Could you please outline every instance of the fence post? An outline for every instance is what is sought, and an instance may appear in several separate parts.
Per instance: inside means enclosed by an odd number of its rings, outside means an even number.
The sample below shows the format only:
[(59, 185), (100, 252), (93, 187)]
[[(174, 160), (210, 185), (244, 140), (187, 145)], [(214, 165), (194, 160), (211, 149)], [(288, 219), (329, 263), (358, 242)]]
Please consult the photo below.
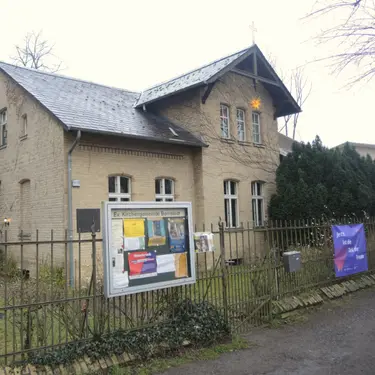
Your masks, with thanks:
[(93, 302), (93, 313), (94, 331), (94, 335), (98, 334), (97, 333), (97, 297), (96, 299), (97, 292), (96, 287), (97, 289), (97, 283), (96, 276), (97, 278), (96, 265), (96, 234), (93, 228), (92, 233), (92, 270)]
[(273, 297), (274, 299), (273, 290), (273, 275), (272, 268), (273, 258), (272, 241), (270, 241), (269, 224), (267, 224), (265, 228), (266, 232), (266, 241), (268, 248), (268, 254), (267, 258), (268, 266), (268, 281), (267, 285), (269, 297), (269, 321), (272, 322), (273, 318), (272, 310), (273, 306)]
[[(5, 342), (4, 347), (5, 361), (5, 365), (9, 364), (8, 363), (8, 355), (7, 357), (8, 351), (8, 309), (4, 309), (4, 336)], [(8, 248), (7, 244), (8, 236), (7, 230), (5, 228), (4, 235), (4, 240), (2, 237), (0, 241), (4, 241), (4, 260), (5, 258), (4, 271), (5, 275), (8, 275), (9, 271), (8, 266), (9, 262), (8, 261)], [(10, 300), (8, 303), (8, 282), (7, 277), (4, 282), (4, 306), (9, 306), (10, 304)], [(13, 337), (13, 343), (15, 339), (13, 335)], [(13, 355), (13, 361), (15, 357)]]
[(227, 284), (228, 283), (227, 276), (227, 272), (225, 260), (225, 240), (224, 223), (220, 221), (219, 224), (220, 249), (221, 262), (221, 266), (222, 276), (221, 274), (222, 282), (223, 303), (224, 313), (224, 317), (227, 324), (229, 325), (228, 312), (228, 305)]

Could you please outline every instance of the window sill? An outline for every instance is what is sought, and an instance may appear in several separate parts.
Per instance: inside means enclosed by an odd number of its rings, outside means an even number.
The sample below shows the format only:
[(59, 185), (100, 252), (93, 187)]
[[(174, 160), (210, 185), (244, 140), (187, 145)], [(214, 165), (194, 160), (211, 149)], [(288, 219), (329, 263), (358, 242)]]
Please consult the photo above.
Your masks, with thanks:
[(2, 145), (1, 147), (0, 145), (0, 150), (7, 148), (7, 145)]
[[(265, 145), (261, 143), (257, 143), (248, 141), (243, 141), (237, 140), (237, 143), (242, 146), (253, 146), (259, 148), (265, 148)], [(234, 143), (234, 141), (228, 140), (225, 141), (230, 141), (227, 143)]]
[(26, 139), (27, 139), (28, 135), (27, 137), (27, 134), (19, 137), (20, 141), (22, 141)]
[(233, 144), (235, 143), (235, 140), (228, 138), (220, 138), (220, 140), (222, 143)]
[(253, 144), (252, 142), (244, 141), (238, 141), (238, 144), (244, 146), (252, 146)]
[(260, 148), (265, 148), (265, 145), (261, 143), (253, 143), (254, 146)]

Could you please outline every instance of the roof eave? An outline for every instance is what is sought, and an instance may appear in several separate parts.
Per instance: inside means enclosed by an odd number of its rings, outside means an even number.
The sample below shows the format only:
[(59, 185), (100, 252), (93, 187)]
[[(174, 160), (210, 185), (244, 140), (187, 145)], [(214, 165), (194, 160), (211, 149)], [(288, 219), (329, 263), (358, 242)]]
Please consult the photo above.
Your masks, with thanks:
[(284, 84), (272, 66), (268, 61), (257, 45), (255, 45), (256, 50), (263, 59), (267, 65), (267, 67), (278, 81), (279, 81), (281, 89), (282, 89), (288, 98), (288, 99), (293, 105), (296, 109), (296, 112), (290, 113), (288, 114), (292, 114), (302, 112), (302, 111), (299, 105), (293, 97), (290, 92)]
[[(164, 95), (147, 101), (139, 101), (139, 100), (135, 103), (134, 108), (140, 108), (144, 105), (148, 105), (155, 102), (166, 98), (183, 92), (203, 85), (207, 84), (205, 81), (204, 82), (200, 82), (196, 84), (190, 86)], [(140, 99), (142, 95), (141, 93), (140, 97)]]
[[(236, 59), (234, 60), (224, 68), (205, 81), (202, 81), (196, 84), (191, 85), (184, 88), (156, 98), (148, 101), (138, 101), (133, 107), (138, 108), (144, 105), (147, 105), (165, 98), (191, 89), (200, 86), (206, 85), (215, 81), (229, 71), (236, 65), (251, 54), (255, 50), (256, 45), (252, 45), (252, 46), (248, 48), (246, 52), (245, 52)], [(142, 96), (142, 92), (140, 96)]]
[(298, 106), (297, 106), (296, 110), (285, 111), (281, 111), (276, 114), (277, 119), (278, 118), (291, 115), (298, 114), (296, 113), (301, 113), (302, 111), (302, 109)]
[(200, 148), (209, 146), (205, 143), (197, 140), (197, 142), (183, 141), (173, 141), (172, 139), (168, 139), (148, 137), (133, 135), (129, 134), (112, 132), (108, 132), (97, 130), (82, 128), (75, 127), (71, 127), (69, 131), (76, 131), (80, 130), (82, 132), (93, 134), (97, 134), (110, 135), (114, 136), (119, 137), (149, 141), (154, 142), (158, 142), (173, 145), (179, 145), (183, 146)]

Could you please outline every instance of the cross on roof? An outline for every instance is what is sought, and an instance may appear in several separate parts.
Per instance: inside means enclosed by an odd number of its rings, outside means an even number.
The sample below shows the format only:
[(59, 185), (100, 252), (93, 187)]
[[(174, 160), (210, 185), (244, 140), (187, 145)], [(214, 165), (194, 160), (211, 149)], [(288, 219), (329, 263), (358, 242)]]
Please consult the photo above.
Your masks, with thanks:
[(256, 29), (254, 21), (253, 21), (251, 26), (250, 27), (251, 31), (252, 29), (252, 43), (255, 44), (255, 34), (258, 30)]

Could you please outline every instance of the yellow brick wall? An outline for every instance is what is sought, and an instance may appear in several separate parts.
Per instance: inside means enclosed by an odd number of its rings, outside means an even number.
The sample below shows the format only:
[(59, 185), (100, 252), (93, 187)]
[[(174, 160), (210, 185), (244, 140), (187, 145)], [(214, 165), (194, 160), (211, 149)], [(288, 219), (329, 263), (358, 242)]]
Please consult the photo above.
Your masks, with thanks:
[[(201, 192), (199, 199), (201, 211), (199, 217), (207, 225), (218, 222), (219, 217), (224, 218), (223, 180), (232, 179), (239, 181), (239, 188), (240, 222), (252, 221), (251, 204), (251, 182), (260, 180), (266, 182), (265, 189), (265, 196), (267, 200), (275, 190), (275, 172), (279, 162), (279, 152), (277, 123), (274, 119), (274, 110), (271, 97), (259, 82), (255, 91), (252, 79), (233, 73), (228, 73), (215, 84), (205, 104), (200, 102), (206, 88), (177, 95), (171, 99), (166, 99), (159, 104), (150, 107), (154, 110), (184, 126), (196, 133), (200, 132), (209, 147), (202, 150), (200, 165), (196, 180), (200, 182), (196, 188)], [(250, 100), (259, 95), (263, 103), (260, 110), (262, 144), (258, 147), (252, 143), (252, 125)], [(231, 140), (222, 140), (220, 134), (220, 103), (228, 105), (230, 109), (230, 122)], [(244, 109), (246, 114), (246, 142), (240, 143), (237, 140), (236, 108)]]
[[(80, 181), (80, 188), (73, 188), (73, 223), (74, 235), (76, 239), (76, 208), (100, 208), (102, 201), (108, 200), (108, 176), (113, 175), (125, 175), (131, 178), (132, 201), (155, 201), (155, 177), (168, 177), (175, 180), (175, 200), (192, 202), (193, 207), (195, 202), (195, 193), (194, 170), (193, 165), (195, 150), (181, 146), (155, 144), (148, 142), (115, 137), (96, 136), (83, 133), (79, 146), (73, 152), (72, 178)], [(86, 277), (91, 268), (91, 245), (89, 244), (81, 248), (81, 260)], [(65, 140), (66, 154), (75, 137), (66, 135)], [(75, 262), (78, 262), (79, 255), (77, 246), (75, 246)], [(90, 238), (90, 234), (85, 234), (82, 238)], [(102, 248), (98, 245), (98, 253), (101, 254)], [(101, 239), (101, 232), (96, 235)]]
[[(2, 222), (4, 217), (11, 219), (11, 224), (7, 229), (8, 241), (19, 241), (19, 234), (22, 229), (21, 224), (21, 181), (30, 180), (29, 192), (25, 195), (30, 197), (30, 201), (25, 203), (24, 211), (30, 215), (26, 224), (26, 231), (31, 233), (31, 239), (35, 241), (37, 229), (39, 233), (39, 239), (50, 239), (52, 229), (56, 238), (62, 238), (65, 214), (63, 207), (64, 187), (64, 154), (63, 127), (30, 96), (21, 88), (10, 81), (4, 74), (0, 72), (0, 109), (7, 107), (8, 122), (7, 120), (8, 138), (7, 146), (0, 149), (0, 178), (1, 182), (0, 207), (0, 217)], [(32, 268), (36, 262), (36, 245), (28, 245), (23, 252), (23, 268)], [(50, 245), (39, 246), (38, 252), (41, 258), (46, 258), (51, 252)], [(27, 137), (22, 137), (22, 115), (27, 115)], [(16, 259), (21, 259), (20, 246), (8, 249)], [(1, 224), (2, 228), (2, 239), (4, 239), (4, 228)]]
[[(211, 146), (204, 150), (203, 166), (204, 174), (204, 191), (210, 190), (210, 194), (205, 197), (205, 217), (211, 221), (224, 216), (223, 189), (223, 180), (228, 179), (237, 180), (239, 189), (239, 221), (245, 223), (252, 220), (251, 197), (251, 182), (260, 180), (265, 182), (265, 196), (267, 200), (275, 188), (274, 182), (276, 169), (278, 164), (278, 147), (277, 124), (273, 117), (273, 106), (272, 101), (266, 90), (259, 83), (255, 93), (251, 79), (233, 73), (229, 73), (215, 85), (206, 103), (202, 108), (205, 121), (205, 135)], [(262, 104), (260, 114), (262, 145), (257, 146), (252, 143), (252, 129), (251, 118), (252, 110), (249, 104), (251, 99), (258, 95), (262, 98)], [(230, 110), (230, 125), (231, 141), (221, 140), (220, 133), (220, 103), (228, 105)], [(237, 139), (236, 108), (244, 109), (246, 117), (246, 143), (239, 144)]]
[[(266, 220), (268, 200), (275, 191), (275, 174), (279, 161), (279, 151), (277, 122), (274, 118), (274, 108), (272, 99), (262, 84), (258, 82), (255, 90), (252, 79), (230, 72), (221, 78), (214, 86), (205, 104), (201, 103), (206, 87), (177, 95), (171, 99), (168, 98), (150, 108), (186, 127), (193, 132), (201, 135), (209, 147), (203, 149), (199, 157), (198, 167), (195, 171), (196, 189), (200, 194), (196, 194), (196, 206), (199, 213), (199, 226), (205, 225), (208, 229), (212, 222), (216, 228), (219, 219), (224, 220), (224, 203), (223, 180), (232, 179), (238, 181), (239, 222), (245, 227), (252, 226), (251, 183), (255, 181), (265, 181), (264, 190), (265, 201), (264, 207)], [(261, 133), (262, 145), (255, 145), (252, 141), (252, 109), (250, 105), (251, 98), (260, 96), (262, 103), (260, 110)], [(228, 104), (230, 111), (230, 126), (231, 140), (221, 140), (220, 129), (220, 104)], [(237, 138), (236, 108), (245, 109), (246, 141), (239, 143)], [(250, 247), (252, 253), (258, 253), (264, 236), (255, 233), (255, 238)], [(227, 235), (226, 247), (228, 258), (234, 256), (234, 242), (230, 243)], [(244, 253), (243, 245), (237, 245), (238, 251)]]

